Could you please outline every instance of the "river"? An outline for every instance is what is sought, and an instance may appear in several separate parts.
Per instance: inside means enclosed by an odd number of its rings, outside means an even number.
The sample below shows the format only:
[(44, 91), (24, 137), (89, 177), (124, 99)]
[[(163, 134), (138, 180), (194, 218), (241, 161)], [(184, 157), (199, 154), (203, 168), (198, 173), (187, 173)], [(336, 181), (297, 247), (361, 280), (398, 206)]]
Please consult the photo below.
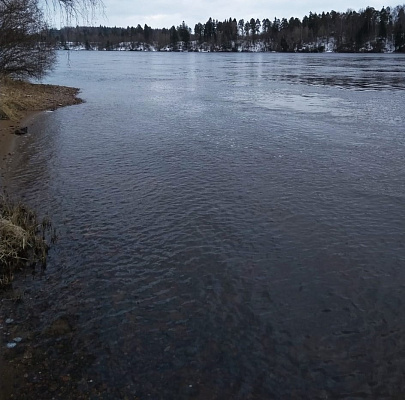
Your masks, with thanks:
[(405, 391), (405, 55), (152, 53), (116, 52), (60, 52), (58, 66), (45, 82), (80, 87), (84, 104), (42, 114), (34, 122), (28, 135), (17, 139), (15, 154), (0, 177), (7, 190), (53, 220), (60, 239), (52, 248), (44, 276), (22, 282), (35, 316), (31, 336), (16, 347), (29, 345), (42, 352), (47, 361), (27, 378), (34, 391), (41, 373), (48, 374), (50, 384), (41, 397), (51, 399), (67, 383), (85, 398), (119, 399), (387, 399), (400, 398)]

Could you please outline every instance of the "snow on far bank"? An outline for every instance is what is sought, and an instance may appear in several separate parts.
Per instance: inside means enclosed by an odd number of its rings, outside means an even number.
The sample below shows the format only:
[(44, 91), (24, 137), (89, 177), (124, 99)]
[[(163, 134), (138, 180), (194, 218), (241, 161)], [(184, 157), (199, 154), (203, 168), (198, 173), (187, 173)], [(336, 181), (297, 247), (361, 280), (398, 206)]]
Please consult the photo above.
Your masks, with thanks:
[[(170, 52), (174, 51), (181, 52), (232, 52), (260, 52), (273, 51), (272, 43), (269, 43), (262, 40), (239, 40), (230, 42), (225, 46), (220, 46), (214, 43), (191, 41), (188, 44), (180, 41), (175, 44), (168, 44), (160, 47), (157, 43), (151, 44), (140, 42), (123, 42), (112, 44), (107, 41), (107, 43), (91, 42), (82, 43), (68, 42), (58, 45), (59, 49), (78, 51), (88, 50), (109, 51), (159, 51)], [(316, 39), (316, 41), (303, 44), (287, 50), (290, 52), (342, 52), (349, 51), (340, 46), (334, 37), (322, 37)], [(368, 42), (356, 51), (359, 52), (373, 52), (392, 53), (396, 48), (391, 40), (377, 41), (372, 42)]]

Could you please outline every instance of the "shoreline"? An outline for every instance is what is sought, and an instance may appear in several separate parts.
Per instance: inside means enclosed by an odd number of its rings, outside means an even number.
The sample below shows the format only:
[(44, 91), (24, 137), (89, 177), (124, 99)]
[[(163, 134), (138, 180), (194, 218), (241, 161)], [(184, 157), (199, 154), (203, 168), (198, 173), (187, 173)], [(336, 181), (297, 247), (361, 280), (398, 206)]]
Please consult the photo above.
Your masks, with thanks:
[(0, 171), (5, 165), (5, 161), (11, 156), (15, 149), (16, 139), (15, 131), (25, 127), (29, 127), (32, 122), (41, 112), (49, 110), (53, 111), (62, 107), (83, 103), (83, 100), (77, 96), (81, 89), (64, 86), (32, 83), (9, 79), (11, 78), (0, 77)]
[(0, 171), (4, 166), (4, 164), (8, 157), (9, 157), (14, 153), (17, 135), (14, 134), (14, 131), (23, 127), (29, 127), (37, 116), (44, 111), (26, 111), (21, 117), (21, 119), (16, 121), (6, 120), (0, 120)]
[[(79, 89), (65, 86), (38, 84), (12, 80), (4, 77), (0, 77), (0, 191), (2, 187), (1, 176), (9, 159), (15, 153), (18, 141), (15, 131), (28, 126), (28, 132), (33, 122), (42, 111), (55, 110), (62, 107), (83, 103), (82, 99), (78, 98)], [(28, 353), (32, 351), (30, 342), (31, 332), (28, 316), (33, 313), (29, 306), (23, 303), (17, 306), (18, 298), (14, 297), (16, 293), (12, 290), (0, 292), (0, 400), (12, 398), (15, 385), (25, 385), (24, 375), (30, 371), (31, 363), (26, 358), (27, 354), (23, 354), (19, 351), (15, 352), (6, 349), (6, 342), (10, 335), (20, 336), (28, 343), (20, 349), (26, 348)], [(9, 324), (7, 320), (10, 316), (17, 320), (17, 324)]]

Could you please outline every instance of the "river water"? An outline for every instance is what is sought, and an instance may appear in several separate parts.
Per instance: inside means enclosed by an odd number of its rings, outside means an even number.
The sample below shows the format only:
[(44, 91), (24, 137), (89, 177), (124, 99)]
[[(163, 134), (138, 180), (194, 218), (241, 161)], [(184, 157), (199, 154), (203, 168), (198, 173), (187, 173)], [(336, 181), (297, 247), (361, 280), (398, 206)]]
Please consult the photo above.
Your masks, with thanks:
[[(1, 177), (11, 195), (21, 197), (43, 215), (49, 215), (58, 229), (59, 242), (52, 248), (44, 277), (26, 282), (33, 309), (39, 310), (33, 326), (36, 347), (46, 353), (48, 373), (61, 385), (68, 382), (87, 398), (186, 399), (327, 399), (401, 398), (405, 390), (405, 56), (320, 54), (321, 55), (92, 52), (59, 53), (59, 65), (46, 82), (79, 87), (86, 103), (39, 115), (25, 138), (18, 138), (17, 151)], [(57, 352), (58, 342), (69, 331), (70, 351)], [(58, 389), (52, 386), (43, 398), (51, 398)], [(44, 335), (52, 327), (59, 335)]]

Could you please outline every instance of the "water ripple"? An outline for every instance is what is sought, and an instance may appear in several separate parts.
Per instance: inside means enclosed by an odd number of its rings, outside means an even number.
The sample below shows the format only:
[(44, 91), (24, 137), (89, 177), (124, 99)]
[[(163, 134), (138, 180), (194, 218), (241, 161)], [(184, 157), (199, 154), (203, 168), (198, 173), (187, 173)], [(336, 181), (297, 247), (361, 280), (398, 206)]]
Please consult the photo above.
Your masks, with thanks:
[[(57, 315), (77, 315), (77, 352), (90, 351), (95, 359), (86, 372), (93, 382), (102, 382), (114, 398), (129, 396), (160, 398), (325, 398), (340, 394), (340, 398), (373, 397), (392, 398), (403, 392), (404, 294), (405, 239), (404, 234), (404, 108), (399, 57), (338, 55), (307, 57), (303, 55), (225, 55), (203, 58), (201, 54), (112, 55), (88, 53), (74, 56), (75, 71), (61, 65), (54, 78), (82, 88), (87, 103), (40, 117), (20, 145), (17, 156), (3, 177), (12, 192), (21, 194), (40, 211), (51, 215), (60, 232), (60, 243), (51, 251), (48, 272), (49, 300), (41, 318), (44, 327)], [(95, 73), (87, 58), (105, 57)], [(140, 58), (135, 70), (132, 56)]]

